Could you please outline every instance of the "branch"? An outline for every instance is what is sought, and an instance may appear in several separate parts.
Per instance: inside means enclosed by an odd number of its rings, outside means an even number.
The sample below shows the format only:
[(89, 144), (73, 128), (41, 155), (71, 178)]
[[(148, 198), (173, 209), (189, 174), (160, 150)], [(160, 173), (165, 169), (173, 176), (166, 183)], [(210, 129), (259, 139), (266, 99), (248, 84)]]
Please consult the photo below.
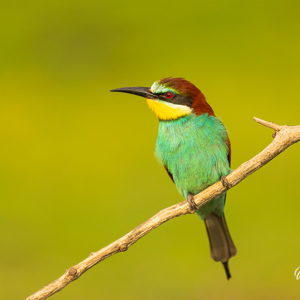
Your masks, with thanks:
[[(78, 278), (85, 272), (98, 263), (111, 256), (117, 253), (126, 251), (127, 249), (141, 238), (168, 220), (187, 214), (196, 212), (192, 210), (186, 200), (182, 202), (162, 210), (148, 220), (125, 235), (104, 248), (90, 254), (90, 256), (81, 262), (67, 270), (61, 277), (51, 283), (27, 298), (26, 300), (46, 299), (55, 293), (61, 290), (70, 283)], [(257, 122), (275, 130), (274, 141), (257, 155), (248, 161), (244, 163), (226, 177), (226, 189), (220, 181), (214, 184), (198, 194), (194, 196), (194, 200), (198, 208), (205, 204), (228, 189), (236, 185), (244, 179), (263, 166), (287, 148), (300, 140), (300, 126), (281, 126), (256, 118), (253, 119)]]

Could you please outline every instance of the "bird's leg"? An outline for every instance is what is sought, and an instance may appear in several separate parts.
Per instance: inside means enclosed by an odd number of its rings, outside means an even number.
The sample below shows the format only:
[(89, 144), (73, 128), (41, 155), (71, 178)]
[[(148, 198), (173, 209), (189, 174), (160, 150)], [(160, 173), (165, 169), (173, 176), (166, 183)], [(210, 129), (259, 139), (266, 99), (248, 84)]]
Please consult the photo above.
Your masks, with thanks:
[(197, 206), (194, 200), (194, 196), (190, 193), (188, 193), (187, 197), (187, 201), (189, 205), (192, 212), (192, 213), (196, 212), (197, 208)]
[(231, 185), (226, 178), (226, 176), (221, 176), (220, 180), (221, 180), (223, 187), (227, 190), (231, 188), (232, 186)]

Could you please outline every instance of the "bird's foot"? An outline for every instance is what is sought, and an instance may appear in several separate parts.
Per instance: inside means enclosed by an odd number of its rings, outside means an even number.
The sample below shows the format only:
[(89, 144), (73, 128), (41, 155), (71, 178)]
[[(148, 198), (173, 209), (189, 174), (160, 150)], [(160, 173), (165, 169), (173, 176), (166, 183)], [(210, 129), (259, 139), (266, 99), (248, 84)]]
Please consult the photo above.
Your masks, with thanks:
[(221, 179), (220, 177), (223, 186), (226, 190), (230, 189), (232, 186), (228, 181), (226, 178), (226, 176), (221, 176)]
[(194, 200), (194, 196), (190, 193), (188, 193), (187, 197), (187, 201), (190, 207), (191, 211), (191, 213), (195, 213), (197, 210), (198, 209), (196, 204)]

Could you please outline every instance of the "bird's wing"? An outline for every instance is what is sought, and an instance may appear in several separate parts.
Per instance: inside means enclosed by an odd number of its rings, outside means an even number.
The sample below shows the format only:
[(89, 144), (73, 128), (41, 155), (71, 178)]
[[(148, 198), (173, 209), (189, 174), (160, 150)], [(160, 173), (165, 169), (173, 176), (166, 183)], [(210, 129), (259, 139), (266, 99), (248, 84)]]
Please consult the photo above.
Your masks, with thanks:
[[(231, 145), (228, 135), (227, 136), (226, 144), (228, 148), (228, 152), (227, 159), (228, 157), (229, 167), (231, 164)], [(172, 174), (164, 164), (164, 167), (167, 172), (169, 176), (173, 182), (174, 183), (173, 175)]]

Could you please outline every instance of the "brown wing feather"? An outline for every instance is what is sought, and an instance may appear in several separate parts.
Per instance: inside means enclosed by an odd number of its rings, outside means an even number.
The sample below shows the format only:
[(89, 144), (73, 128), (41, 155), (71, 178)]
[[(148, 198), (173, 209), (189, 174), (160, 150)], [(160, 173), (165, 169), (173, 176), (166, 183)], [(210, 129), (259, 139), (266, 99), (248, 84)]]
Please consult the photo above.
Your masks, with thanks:
[(227, 141), (226, 142), (228, 149), (228, 155), (229, 167), (231, 164), (231, 145), (228, 135), (227, 137)]
[(164, 166), (164, 167), (167, 172), (169, 176), (173, 182), (174, 183), (173, 177), (169, 170), (168, 170), (166, 166)]

